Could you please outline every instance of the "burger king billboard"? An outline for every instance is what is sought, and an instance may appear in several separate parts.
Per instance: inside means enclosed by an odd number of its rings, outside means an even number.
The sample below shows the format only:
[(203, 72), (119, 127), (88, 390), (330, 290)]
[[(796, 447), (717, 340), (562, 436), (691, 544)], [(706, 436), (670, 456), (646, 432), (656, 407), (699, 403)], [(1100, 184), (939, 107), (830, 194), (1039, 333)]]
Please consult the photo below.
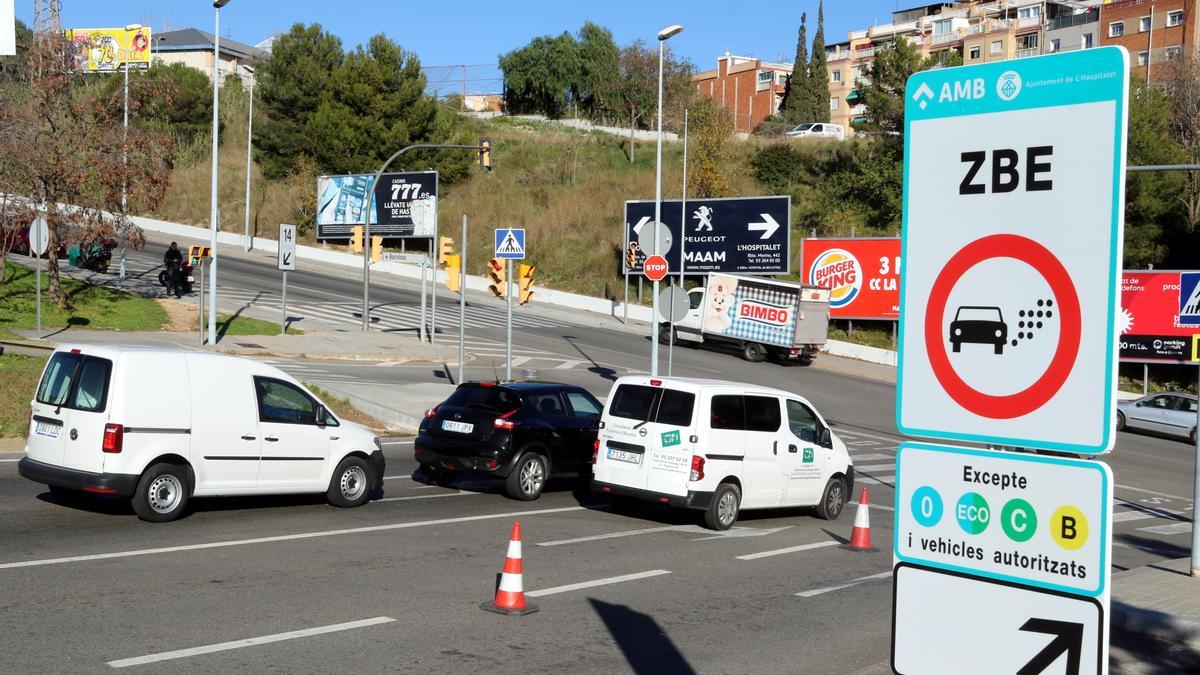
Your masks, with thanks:
[(899, 315), (899, 291), (901, 260), (901, 240), (897, 238), (851, 238), (831, 239), (809, 238), (802, 241), (802, 283), (830, 288), (830, 318), (876, 320), (897, 320)]

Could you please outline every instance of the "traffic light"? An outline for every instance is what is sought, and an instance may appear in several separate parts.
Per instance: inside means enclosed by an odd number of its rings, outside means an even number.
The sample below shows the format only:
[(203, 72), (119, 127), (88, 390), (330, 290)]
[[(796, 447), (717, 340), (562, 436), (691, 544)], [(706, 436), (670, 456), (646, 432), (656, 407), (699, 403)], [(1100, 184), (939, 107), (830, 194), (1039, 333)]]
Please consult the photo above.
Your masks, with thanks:
[(363, 252), (363, 226), (352, 226), (351, 248), (352, 252), (357, 254)]
[(638, 244), (635, 242), (630, 242), (626, 251), (625, 262), (626, 270), (632, 270), (636, 268), (637, 260)]
[(439, 237), (439, 243), (437, 261), (437, 265), (446, 265), (449, 257), (453, 252), (453, 239), (447, 236)]
[(193, 246), (189, 246), (189, 265), (194, 267), (199, 265), (202, 259), (206, 259), (211, 257), (211, 248), (207, 246), (191, 245)]
[(447, 274), (446, 281), (447, 288), (453, 292), (459, 292), (461, 288), (461, 256), (457, 254), (446, 255), (444, 259)]
[(489, 172), (493, 169), (491, 156), (492, 144), (492, 139), (480, 139), (479, 163), (482, 170)]
[(488, 261), (488, 277), (491, 281), (488, 287), (494, 296), (499, 297), (505, 297), (506, 279), (505, 265), (504, 261), (496, 258), (493, 258)]
[(381, 262), (383, 251), (383, 236), (372, 236), (371, 241), (371, 248), (370, 259), (374, 262)]
[(531, 300), (533, 295), (533, 291), (535, 266), (523, 263), (519, 265), (518, 273), (519, 295), (519, 304), (525, 304)]

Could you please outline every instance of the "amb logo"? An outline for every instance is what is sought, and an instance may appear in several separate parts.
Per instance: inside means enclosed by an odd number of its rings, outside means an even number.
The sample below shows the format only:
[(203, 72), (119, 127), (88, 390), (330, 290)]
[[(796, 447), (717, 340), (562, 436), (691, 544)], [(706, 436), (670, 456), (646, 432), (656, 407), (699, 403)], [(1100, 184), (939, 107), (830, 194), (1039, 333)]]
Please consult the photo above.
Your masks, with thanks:
[(809, 275), (810, 283), (830, 289), (830, 304), (832, 308), (839, 308), (851, 304), (862, 289), (863, 269), (858, 260), (849, 252), (843, 249), (830, 249), (817, 257), (810, 268)]

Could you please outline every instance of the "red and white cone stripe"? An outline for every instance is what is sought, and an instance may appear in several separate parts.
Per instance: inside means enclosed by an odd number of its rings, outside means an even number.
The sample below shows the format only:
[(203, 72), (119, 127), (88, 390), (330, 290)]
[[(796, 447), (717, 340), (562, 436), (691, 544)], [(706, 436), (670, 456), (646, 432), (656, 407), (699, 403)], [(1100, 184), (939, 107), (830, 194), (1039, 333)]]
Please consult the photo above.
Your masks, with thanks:
[(861, 491), (850, 541), (846, 547), (852, 550), (865, 551), (875, 550), (871, 545), (868, 503), (868, 489), (864, 486)]
[(523, 587), (521, 532), (519, 520), (513, 524), (505, 562), (494, 600), (481, 605), (482, 609), (497, 613), (522, 615), (537, 611), (537, 607), (526, 602)]

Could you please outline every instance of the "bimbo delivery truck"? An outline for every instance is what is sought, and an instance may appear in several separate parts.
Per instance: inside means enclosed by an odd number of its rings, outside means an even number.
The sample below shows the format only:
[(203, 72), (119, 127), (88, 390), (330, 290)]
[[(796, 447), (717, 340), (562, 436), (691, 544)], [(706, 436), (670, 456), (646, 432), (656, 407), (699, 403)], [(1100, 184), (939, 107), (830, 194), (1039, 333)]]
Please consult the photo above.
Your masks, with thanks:
[[(713, 274), (708, 277), (705, 286), (688, 291), (689, 312), (683, 320), (674, 324), (676, 342), (725, 345), (738, 349), (746, 360), (757, 362), (771, 356), (780, 360), (795, 359), (804, 364), (811, 363), (827, 339), (830, 293), (826, 288), (763, 278)], [(669, 339), (670, 324), (664, 324), (659, 334), (662, 341)]]

